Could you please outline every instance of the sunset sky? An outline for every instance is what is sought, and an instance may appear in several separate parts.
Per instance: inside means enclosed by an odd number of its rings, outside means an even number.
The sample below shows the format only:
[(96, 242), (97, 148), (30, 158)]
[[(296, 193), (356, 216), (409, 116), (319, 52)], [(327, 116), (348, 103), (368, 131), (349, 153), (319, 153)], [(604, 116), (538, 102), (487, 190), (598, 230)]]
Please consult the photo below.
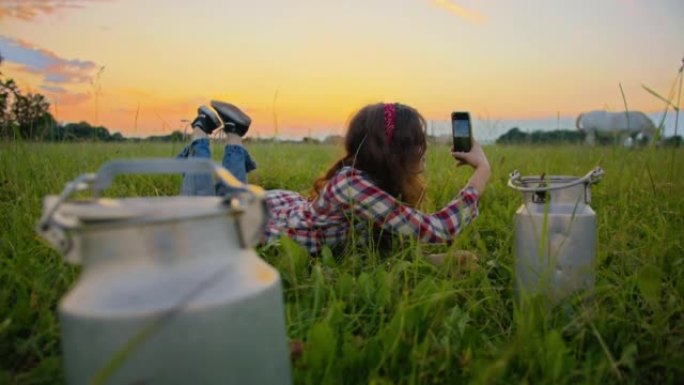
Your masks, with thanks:
[(85, 120), (131, 136), (160, 135), (185, 127), (184, 119), (192, 119), (199, 105), (215, 98), (235, 103), (253, 117), (252, 136), (272, 136), (277, 125), (280, 136), (341, 134), (350, 114), (366, 103), (397, 101), (413, 105), (439, 128), (453, 110), (468, 110), (476, 119), (477, 136), (484, 138), (503, 132), (515, 124), (527, 128), (546, 126), (569, 128), (579, 112), (599, 109), (624, 110), (621, 83), (630, 109), (660, 115), (665, 105), (642, 88), (642, 84), (666, 96), (671, 90), (684, 54), (684, 1), (676, 0), (289, 0), (0, 0), (0, 53), (5, 59), (0, 70), (23, 88), (49, 96), (52, 114), (61, 122)]

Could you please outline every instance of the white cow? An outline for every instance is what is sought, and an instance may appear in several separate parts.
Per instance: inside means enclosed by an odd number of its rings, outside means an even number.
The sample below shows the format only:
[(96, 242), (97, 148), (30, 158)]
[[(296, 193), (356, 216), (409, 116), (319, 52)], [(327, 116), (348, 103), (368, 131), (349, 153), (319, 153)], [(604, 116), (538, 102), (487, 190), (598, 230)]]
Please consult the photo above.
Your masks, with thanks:
[(592, 112), (581, 113), (576, 120), (576, 126), (578, 130), (586, 132), (586, 143), (594, 145), (596, 138), (596, 133), (609, 133), (613, 135), (617, 135), (618, 139), (635, 135), (639, 135), (647, 140), (652, 139), (656, 131), (656, 127), (650, 118), (642, 112), (636, 111), (611, 112), (603, 111), (590, 111)]

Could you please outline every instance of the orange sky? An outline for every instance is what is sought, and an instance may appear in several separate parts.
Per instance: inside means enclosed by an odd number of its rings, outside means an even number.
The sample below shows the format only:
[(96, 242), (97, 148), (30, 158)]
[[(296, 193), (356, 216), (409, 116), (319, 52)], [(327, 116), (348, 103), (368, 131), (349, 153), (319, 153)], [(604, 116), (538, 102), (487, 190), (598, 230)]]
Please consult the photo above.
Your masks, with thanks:
[(364, 104), (379, 101), (400, 101), (417, 107), (429, 120), (446, 121), (451, 110), (469, 110), (475, 116), (490, 122), (530, 121), (561, 116), (568, 122), (581, 111), (624, 108), (619, 86), (623, 85), (629, 108), (652, 112), (662, 110), (664, 104), (642, 89), (644, 84), (666, 95), (676, 76), (684, 49), (684, 1), (660, 0), (655, 8), (652, 2), (633, 0), (518, 0), (404, 0), (291, 1), (275, 0), (230, 1), (218, 0), (8, 0), (0, 4), (0, 52), (5, 59), (1, 71), (19, 82), (21, 86), (49, 96), (54, 114), (60, 121), (85, 120), (131, 136), (157, 135), (184, 128), (183, 119), (192, 119), (198, 105), (217, 98), (241, 106), (254, 119), (250, 135), (273, 136), (276, 120), (282, 136), (340, 134), (349, 115)]

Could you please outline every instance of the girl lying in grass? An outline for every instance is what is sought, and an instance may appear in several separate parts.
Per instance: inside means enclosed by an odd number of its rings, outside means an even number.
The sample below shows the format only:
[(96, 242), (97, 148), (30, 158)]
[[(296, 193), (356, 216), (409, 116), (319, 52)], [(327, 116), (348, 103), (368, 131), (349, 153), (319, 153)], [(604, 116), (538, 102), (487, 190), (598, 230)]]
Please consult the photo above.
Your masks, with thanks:
[[(357, 231), (361, 239), (371, 237), (375, 228), (385, 237), (393, 235), (413, 236), (426, 243), (449, 243), (478, 215), (477, 204), (490, 175), (490, 166), (481, 146), (475, 141), (470, 152), (451, 152), (460, 165), (470, 165), (475, 171), (466, 185), (451, 202), (435, 213), (427, 214), (418, 209), (426, 188), (421, 177), (425, 167), (426, 139), (424, 118), (413, 108), (399, 103), (366, 105), (351, 118), (345, 139), (346, 155), (333, 164), (324, 176), (314, 181), (311, 195), (307, 198), (295, 192), (283, 190), (268, 190), (266, 198), (270, 216), (261, 243), (272, 243), (285, 234), (313, 254), (318, 253), (324, 245), (337, 246), (346, 242), (352, 230)], [(223, 166), (242, 182), (247, 184), (247, 174), (257, 167), (241, 141), (252, 120), (235, 106), (227, 103), (212, 101), (212, 109), (203, 105), (198, 111), (198, 116), (193, 122), (193, 137), (191, 143), (184, 148), (179, 157), (211, 158), (208, 135), (221, 126), (226, 134)], [(220, 184), (213, 186), (210, 175), (192, 175), (184, 176), (181, 193), (185, 195), (224, 195), (228, 187)]]

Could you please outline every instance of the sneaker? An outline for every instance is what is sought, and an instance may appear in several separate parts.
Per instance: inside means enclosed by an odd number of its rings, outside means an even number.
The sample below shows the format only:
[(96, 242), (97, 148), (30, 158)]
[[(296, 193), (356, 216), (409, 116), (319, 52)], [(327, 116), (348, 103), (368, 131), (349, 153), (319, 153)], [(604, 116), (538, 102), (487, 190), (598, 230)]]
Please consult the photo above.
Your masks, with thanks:
[(218, 115), (210, 108), (206, 106), (202, 105), (198, 109), (198, 115), (191, 124), (192, 127), (198, 127), (207, 134), (211, 134), (215, 129), (221, 126), (221, 122)]
[(221, 119), (223, 120), (224, 124), (223, 130), (227, 133), (234, 133), (242, 137), (246, 134), (251, 123), (251, 118), (237, 107), (229, 103), (213, 100), (212, 99), (211, 105), (216, 111)]

